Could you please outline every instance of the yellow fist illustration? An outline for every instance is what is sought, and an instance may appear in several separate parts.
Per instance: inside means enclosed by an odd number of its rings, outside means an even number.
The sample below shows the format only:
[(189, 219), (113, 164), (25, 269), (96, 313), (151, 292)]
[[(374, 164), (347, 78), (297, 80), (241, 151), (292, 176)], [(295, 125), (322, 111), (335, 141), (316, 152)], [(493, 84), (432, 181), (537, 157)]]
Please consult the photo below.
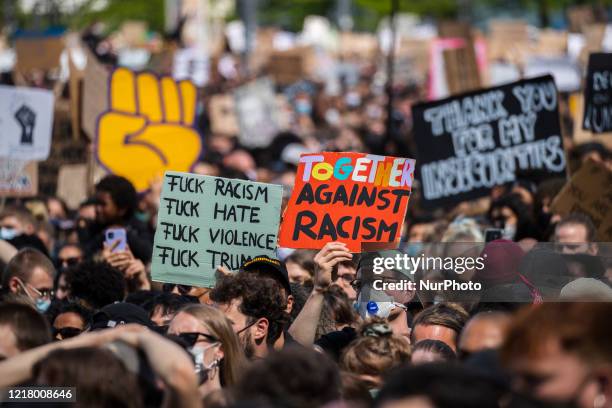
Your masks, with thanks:
[(192, 126), (194, 120), (196, 103), (196, 88), (190, 81), (175, 82), (171, 77), (159, 78), (148, 72), (137, 74), (125, 68), (118, 68), (113, 73), (110, 80), (110, 110), (100, 116), (97, 131), (97, 154), (99, 162), (112, 173), (128, 178), (139, 192), (147, 190), (152, 181), (162, 176), (166, 170), (188, 171), (198, 158), (202, 147), (200, 136)]

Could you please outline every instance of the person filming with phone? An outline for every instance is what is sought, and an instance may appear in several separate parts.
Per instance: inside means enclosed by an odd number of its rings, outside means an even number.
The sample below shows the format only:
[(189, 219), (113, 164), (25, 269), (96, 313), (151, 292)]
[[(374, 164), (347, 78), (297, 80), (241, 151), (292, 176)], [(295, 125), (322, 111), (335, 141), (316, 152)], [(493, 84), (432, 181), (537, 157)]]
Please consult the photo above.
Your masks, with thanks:
[(96, 217), (87, 232), (88, 237), (82, 241), (88, 253), (93, 254), (103, 251), (103, 257), (112, 265), (126, 273), (130, 268), (134, 270), (141, 269), (151, 260), (152, 252), (152, 235), (147, 226), (135, 217), (138, 200), (137, 193), (132, 184), (125, 178), (114, 175), (108, 175), (99, 181), (95, 187)]

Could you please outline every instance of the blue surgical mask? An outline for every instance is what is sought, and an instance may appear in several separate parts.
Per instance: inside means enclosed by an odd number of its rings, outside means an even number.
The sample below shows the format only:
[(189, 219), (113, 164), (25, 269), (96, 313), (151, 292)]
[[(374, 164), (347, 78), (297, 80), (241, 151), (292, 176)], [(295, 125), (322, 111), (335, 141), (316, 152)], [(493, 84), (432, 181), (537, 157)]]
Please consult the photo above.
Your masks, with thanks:
[(0, 239), (7, 240), (11, 240), (15, 238), (15, 237), (19, 235), (16, 229), (12, 228), (11, 228), (4, 227), (0, 228)]
[(297, 100), (295, 104), (295, 109), (298, 114), (303, 115), (310, 115), (312, 110), (312, 107), (310, 103), (306, 100)]
[(423, 249), (423, 243), (419, 242), (409, 242), (406, 246), (406, 254), (411, 257), (415, 257), (420, 255)]
[(35, 306), (38, 312), (43, 313), (45, 313), (49, 308), (51, 304), (51, 300), (42, 298), (40, 298), (35, 301)]

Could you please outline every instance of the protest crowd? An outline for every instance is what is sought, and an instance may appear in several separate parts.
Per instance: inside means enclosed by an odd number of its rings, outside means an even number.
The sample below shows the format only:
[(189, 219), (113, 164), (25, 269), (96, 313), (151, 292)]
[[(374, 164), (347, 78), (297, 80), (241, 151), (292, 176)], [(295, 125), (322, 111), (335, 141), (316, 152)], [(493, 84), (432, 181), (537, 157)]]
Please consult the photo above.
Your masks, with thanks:
[[(202, 57), (180, 29), (193, 22), (182, 18), (174, 34), (151, 37), (136, 23), (110, 34), (98, 22), (79, 32), (32, 36), (18, 32), (0, 39), (0, 53), (15, 47), (16, 63), (0, 77), (0, 194), (0, 405), (28, 404), (14, 395), (16, 388), (65, 390), (49, 405), (87, 407), (344, 408), (612, 407), (612, 29), (590, 5), (568, 16), (568, 31), (537, 30), (520, 21), (492, 23), (485, 32), (454, 22), (434, 25), (401, 20), (377, 35), (336, 30), (322, 17), (310, 16), (299, 34), (275, 28), (257, 28), (255, 48), (244, 50), (230, 30), (221, 33), (216, 53)], [(37, 60), (35, 40), (47, 47)], [(48, 58), (60, 37), (62, 42), (55, 58)], [(426, 264), (431, 257), (443, 258), (445, 264)]]

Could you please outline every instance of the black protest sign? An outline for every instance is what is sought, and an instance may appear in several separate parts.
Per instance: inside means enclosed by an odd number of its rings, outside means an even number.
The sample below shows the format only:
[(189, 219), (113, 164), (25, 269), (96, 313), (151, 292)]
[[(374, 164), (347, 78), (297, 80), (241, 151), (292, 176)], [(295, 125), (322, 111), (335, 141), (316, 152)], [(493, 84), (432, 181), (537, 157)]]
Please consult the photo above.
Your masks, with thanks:
[(553, 78), (548, 75), (506, 85), (468, 93), (437, 101), (415, 105), (412, 110), (417, 151), (418, 172), (421, 183), (423, 205), (429, 208), (454, 204), (487, 195), (492, 187), (516, 181), (518, 174), (529, 174), (536, 181), (549, 177), (564, 176), (566, 163), (559, 122), (557, 90)]
[(589, 56), (588, 69), (585, 90), (585, 105), (583, 123), (583, 129), (588, 130), (594, 133), (604, 133), (612, 131), (612, 53), (596, 53)]

